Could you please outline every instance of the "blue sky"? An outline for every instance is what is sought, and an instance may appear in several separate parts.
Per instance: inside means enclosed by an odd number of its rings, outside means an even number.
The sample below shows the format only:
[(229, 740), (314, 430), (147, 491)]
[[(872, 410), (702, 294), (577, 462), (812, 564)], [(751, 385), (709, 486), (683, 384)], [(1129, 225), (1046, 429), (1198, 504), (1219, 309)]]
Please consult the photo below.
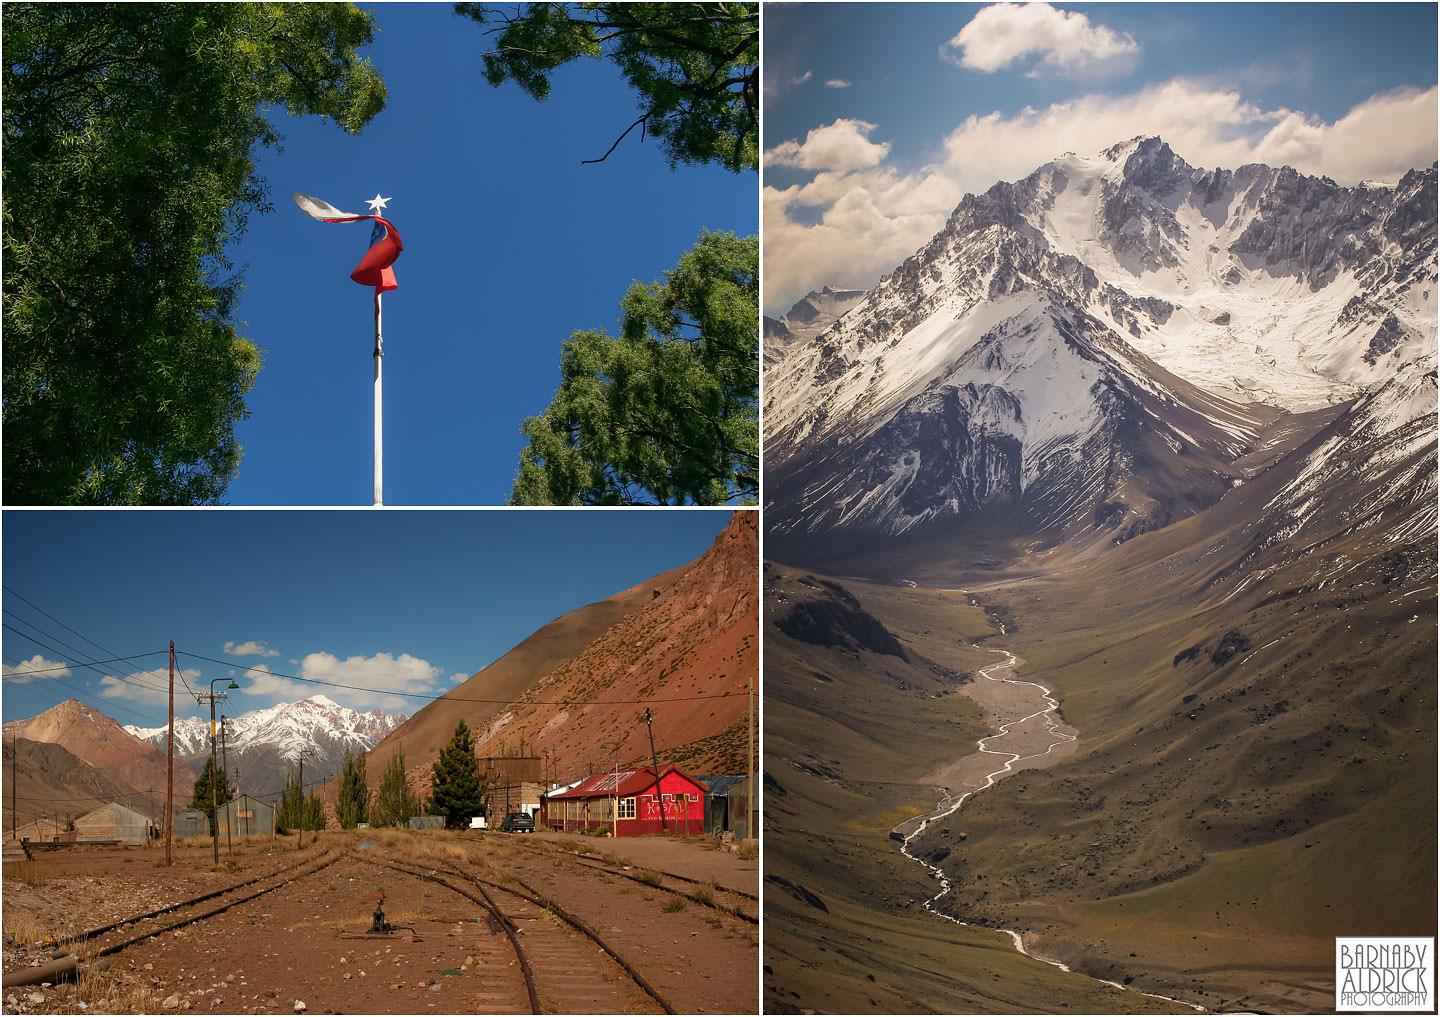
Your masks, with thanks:
[(231, 247), (231, 260), (248, 265), (239, 317), (264, 353), (264, 366), (247, 402), (253, 415), (236, 429), (246, 454), (226, 499), (233, 505), (370, 505), (372, 498), (373, 377), (371, 292), (348, 279), (369, 244), (370, 224), (321, 224), (306, 217), (290, 199), (294, 190), (314, 195), (346, 211), (364, 213), (376, 191), (392, 199), (386, 210), (406, 246), (395, 266), (400, 289), (384, 296), (384, 490), (386, 505), (498, 505), (507, 500), (518, 463), (523, 418), (543, 411), (559, 382), (559, 348), (575, 329), (615, 329), (619, 302), (630, 283), (659, 279), (706, 229), (750, 235), (758, 231), (757, 178), (708, 167), (670, 169), (658, 146), (634, 132), (602, 164), (581, 166), (581, 159), (600, 157), (636, 115), (636, 100), (611, 65), (591, 60), (557, 71), (549, 100), (538, 104), (512, 83), (495, 88), (484, 81), (481, 55), (491, 44), (481, 25), (454, 16), (448, 4), (376, 4), (377, 37), (366, 52), (388, 83), (388, 107), (357, 138), (320, 119), (271, 114), (284, 139), (283, 151), (263, 150), (257, 167), (269, 184), (274, 212), (252, 218), (246, 235)]
[[(9, 510), (3, 516), (3, 717), (8, 720), (33, 716), (68, 698), (79, 698), (124, 724), (156, 726), (165, 722), (168, 642), (177, 644), (178, 665), (193, 689), (208, 688), (210, 679), (234, 675), (243, 689), (228, 702), (233, 715), (318, 693), (357, 709), (383, 708), (412, 714), (428, 701), (309, 685), (282, 676), (312, 677), (379, 690), (438, 695), (498, 658), (533, 632), (568, 611), (598, 601), (701, 556), (729, 521), (730, 512), (716, 509), (284, 510)], [(203, 715), (177, 679), (176, 716)], [(62, 663), (69, 669), (22, 681), (8, 675), (27, 664), (37, 672)], [(88, 668), (80, 664), (133, 655), (134, 660)], [(256, 665), (268, 668), (269, 676), (244, 671)]]
[(1252, 161), (1286, 164), (1348, 184), (1364, 179), (1395, 181), (1407, 169), (1436, 160), (1437, 7), (1432, 4), (1139, 4), (1116, 5), (840, 4), (767, 4), (764, 25), (764, 124), (765, 312), (779, 315), (804, 293), (825, 284), (867, 288), (930, 238), (964, 194), (1020, 177), (1066, 151), (1090, 153), (1139, 134), (1159, 134), (1192, 166), (1233, 166)]

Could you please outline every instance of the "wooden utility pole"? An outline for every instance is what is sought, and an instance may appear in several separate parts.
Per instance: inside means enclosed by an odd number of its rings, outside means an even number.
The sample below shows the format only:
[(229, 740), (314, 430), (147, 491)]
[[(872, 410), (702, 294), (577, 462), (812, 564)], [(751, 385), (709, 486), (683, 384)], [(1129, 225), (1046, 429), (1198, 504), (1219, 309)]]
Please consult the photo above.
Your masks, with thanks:
[(18, 728), (13, 731), (12, 738), (13, 745), (12, 768), (12, 838), (18, 842), (18, 828), (16, 788), (18, 784)]
[(757, 804), (759, 786), (755, 748), (755, 700), (754, 673), (750, 678), (750, 687), (747, 699), (748, 732), (747, 739), (747, 783), (751, 786), (747, 802), (746, 823), (747, 839), (755, 839), (754, 817)]
[(662, 833), (668, 832), (666, 827), (664, 809), (664, 797), (660, 787), (660, 775), (651, 725), (651, 711), (647, 706), (644, 711), (644, 719), (647, 725), (647, 731), (652, 752), (652, 765), (654, 769), (656, 785), (657, 799), (659, 803)]
[(168, 868), (171, 864), (173, 816), (174, 734), (174, 644), (172, 639), (169, 650), (169, 711), (167, 749), (168, 760), (167, 765), (167, 793), (165, 811), (165, 864)]

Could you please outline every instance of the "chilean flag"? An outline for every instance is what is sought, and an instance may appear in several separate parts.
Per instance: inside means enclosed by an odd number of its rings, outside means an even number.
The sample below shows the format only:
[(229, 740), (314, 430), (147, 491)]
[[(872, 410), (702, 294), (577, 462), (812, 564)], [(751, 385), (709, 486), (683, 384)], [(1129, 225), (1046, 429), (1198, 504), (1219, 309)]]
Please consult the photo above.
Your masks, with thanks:
[(339, 223), (369, 220), (374, 222), (369, 249), (350, 276), (355, 283), (374, 288), (377, 294), (397, 289), (398, 285), (392, 266), (403, 250), (402, 238), (392, 224), (379, 215), (357, 215), (343, 212), (326, 202), (295, 191), (293, 197), (299, 207), (317, 221)]

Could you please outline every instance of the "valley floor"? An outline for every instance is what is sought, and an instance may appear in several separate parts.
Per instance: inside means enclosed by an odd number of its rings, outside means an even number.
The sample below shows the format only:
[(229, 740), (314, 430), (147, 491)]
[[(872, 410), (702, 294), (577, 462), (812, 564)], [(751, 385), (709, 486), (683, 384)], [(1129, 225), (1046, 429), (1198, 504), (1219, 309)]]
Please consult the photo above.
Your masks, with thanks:
[[(1082, 569), (996, 574), (980, 595), (910, 583), (836, 580), (772, 564), (766, 568), (766, 1008), (768, 1012), (1046, 1012), (1213, 1011), (1322, 1012), (1332, 1007), (1334, 935), (1434, 935), (1434, 602), (1398, 630), (1389, 606), (1320, 598), (1246, 604), (1216, 593), (1196, 607), (1177, 609), (1162, 588), (1098, 589)], [(1010, 687), (982, 679), (1002, 645), (1027, 656), (1018, 676), (1053, 688), (1077, 742), (1064, 742), (918, 833), (924, 817), (984, 781), (1007, 758), (975, 751), (977, 741), (1010, 719), (1032, 713)], [(897, 638), (904, 657), (834, 635), (791, 638), (777, 623), (839, 590), (853, 596), (856, 608)], [(1075, 969), (1069, 974), (1020, 956), (1000, 929), (1018, 930), (1031, 952)], [(1027, 756), (1060, 742), (1032, 720)], [(924, 910), (944, 885), (950, 889), (935, 906), (966, 925), (941, 922)], [(1343, 695), (1324, 692), (1333, 675)]]

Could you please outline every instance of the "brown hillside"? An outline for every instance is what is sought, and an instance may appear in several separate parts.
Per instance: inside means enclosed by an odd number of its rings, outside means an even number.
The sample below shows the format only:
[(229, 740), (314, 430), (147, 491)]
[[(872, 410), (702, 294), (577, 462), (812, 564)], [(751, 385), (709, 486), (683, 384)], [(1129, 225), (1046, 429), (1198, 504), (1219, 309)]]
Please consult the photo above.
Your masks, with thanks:
[(372, 750), (367, 761), (372, 788), (396, 747), (402, 744), (413, 785), (428, 790), (430, 766), (462, 718), (476, 735), (476, 755), (539, 754), (548, 748), (551, 779), (565, 781), (617, 763), (648, 762), (649, 745), (641, 712), (649, 704), (660, 765), (673, 763), (693, 772), (745, 772), (746, 691), (758, 681), (758, 521), (754, 512), (739, 511), (699, 559), (597, 603), (570, 612), (534, 633), (497, 661), (415, 715)]
[[(82, 761), (103, 772), (104, 776), (127, 790), (152, 792), (155, 803), (162, 813), (167, 776), (167, 754), (130, 734), (114, 719), (75, 699), (70, 699), (32, 718), (4, 725), (5, 736), (59, 745)], [(174, 769), (174, 792), (178, 808), (188, 803), (196, 776), (193, 770), (177, 762)]]
[(21, 827), (43, 816), (60, 816), (62, 831), (66, 819), (82, 815), (107, 802), (118, 802), (149, 815), (159, 815), (163, 810), (163, 795), (137, 794), (134, 788), (112, 779), (104, 772), (78, 758), (59, 744), (18, 739), (19, 765), (14, 765), (15, 740), (7, 735), (2, 748), (6, 778), (3, 804), (5, 836), (9, 835), (15, 823), (12, 813), (12, 791), (14, 795), (14, 813)]

